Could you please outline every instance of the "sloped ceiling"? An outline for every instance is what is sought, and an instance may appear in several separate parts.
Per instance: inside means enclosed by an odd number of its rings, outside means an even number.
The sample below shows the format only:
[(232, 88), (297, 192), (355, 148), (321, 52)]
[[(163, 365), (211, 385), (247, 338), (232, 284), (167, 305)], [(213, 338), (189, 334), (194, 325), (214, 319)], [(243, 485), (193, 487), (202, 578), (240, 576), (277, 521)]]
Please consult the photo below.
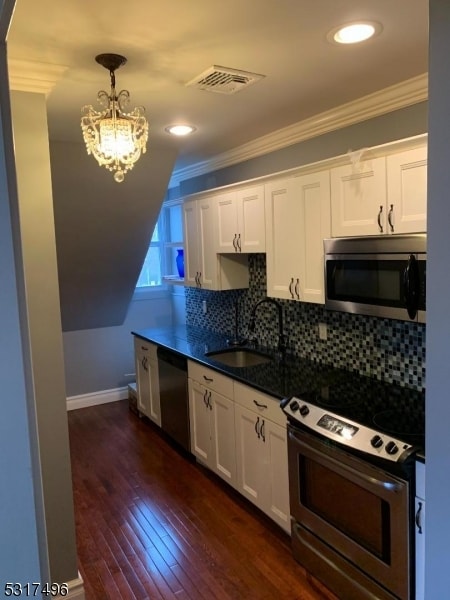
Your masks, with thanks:
[(123, 324), (126, 315), (167, 187), (177, 153), (173, 149), (159, 148), (154, 144), (127, 175), (123, 183), (117, 184), (110, 173), (100, 168), (92, 157), (88, 157), (83, 144), (67, 142), (51, 142), (50, 147), (57, 253), (62, 325), (64, 331), (96, 328)]

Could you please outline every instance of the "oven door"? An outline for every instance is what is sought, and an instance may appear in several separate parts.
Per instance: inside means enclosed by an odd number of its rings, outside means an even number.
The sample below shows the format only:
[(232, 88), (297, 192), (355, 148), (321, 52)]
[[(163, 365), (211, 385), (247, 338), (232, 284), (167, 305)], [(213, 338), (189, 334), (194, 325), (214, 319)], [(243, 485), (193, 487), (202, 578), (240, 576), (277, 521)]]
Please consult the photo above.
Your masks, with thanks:
[[(385, 472), (307, 433), (289, 425), (289, 439), (288, 443), (290, 498), (292, 521), (292, 541), (294, 554), (301, 563), (306, 556), (305, 567), (313, 571), (319, 569), (317, 576), (326, 582), (327, 576), (321, 577), (325, 572), (332, 577), (333, 567), (339, 574), (337, 590), (341, 592), (346, 580), (365, 589), (380, 586), (389, 591), (385, 593), (373, 592), (364, 595), (356, 590), (345, 590), (347, 598), (398, 598), (408, 600), (410, 591), (410, 522), (409, 483)], [(323, 564), (316, 568), (318, 556), (322, 556)], [(313, 558), (307, 556), (308, 549), (313, 553)], [(329, 553), (322, 549), (332, 549)]]

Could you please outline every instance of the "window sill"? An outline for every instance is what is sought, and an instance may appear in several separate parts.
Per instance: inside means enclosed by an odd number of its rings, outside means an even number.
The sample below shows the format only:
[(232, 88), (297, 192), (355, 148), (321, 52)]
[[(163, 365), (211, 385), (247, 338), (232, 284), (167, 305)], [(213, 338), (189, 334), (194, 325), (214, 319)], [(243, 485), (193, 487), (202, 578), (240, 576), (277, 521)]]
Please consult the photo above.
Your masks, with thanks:
[(161, 286), (147, 287), (136, 288), (133, 295), (132, 300), (133, 301), (154, 300), (152, 299), (166, 298), (170, 295), (170, 291), (166, 285)]

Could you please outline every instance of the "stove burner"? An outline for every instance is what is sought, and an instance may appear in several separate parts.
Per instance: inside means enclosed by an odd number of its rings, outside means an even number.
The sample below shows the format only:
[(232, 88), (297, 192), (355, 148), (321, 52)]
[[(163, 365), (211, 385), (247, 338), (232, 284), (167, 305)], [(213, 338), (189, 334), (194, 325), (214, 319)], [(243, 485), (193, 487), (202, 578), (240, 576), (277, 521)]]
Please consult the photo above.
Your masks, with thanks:
[(344, 409), (355, 406), (360, 405), (362, 401), (361, 397), (354, 394), (351, 389), (347, 394), (344, 389), (339, 389), (337, 394), (335, 389), (331, 386), (322, 386), (321, 388), (313, 392), (310, 399), (311, 402), (319, 406), (331, 408), (339, 408)]
[(374, 415), (373, 422), (379, 429), (386, 433), (394, 435), (406, 435), (423, 436), (425, 432), (424, 427), (424, 420), (422, 415), (405, 412), (400, 412), (397, 410), (385, 410)]

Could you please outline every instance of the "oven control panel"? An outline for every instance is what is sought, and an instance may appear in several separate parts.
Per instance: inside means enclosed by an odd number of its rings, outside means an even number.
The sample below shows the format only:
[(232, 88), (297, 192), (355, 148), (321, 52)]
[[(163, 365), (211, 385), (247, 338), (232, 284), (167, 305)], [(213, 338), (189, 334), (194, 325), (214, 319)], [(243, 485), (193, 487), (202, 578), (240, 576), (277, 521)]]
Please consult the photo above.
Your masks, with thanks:
[(283, 410), (292, 421), (323, 436), (340, 444), (368, 454), (394, 462), (398, 462), (403, 458), (405, 453), (412, 450), (413, 446), (398, 439), (335, 414), (327, 410), (296, 398), (296, 397), (284, 399), (281, 403)]

